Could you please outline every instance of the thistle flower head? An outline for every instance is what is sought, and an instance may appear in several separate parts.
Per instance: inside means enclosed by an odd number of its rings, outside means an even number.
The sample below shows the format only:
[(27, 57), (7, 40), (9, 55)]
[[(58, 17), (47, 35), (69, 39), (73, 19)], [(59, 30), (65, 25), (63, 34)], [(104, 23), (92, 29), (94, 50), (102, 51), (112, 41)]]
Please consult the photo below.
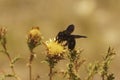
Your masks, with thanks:
[(37, 46), (40, 45), (40, 42), (42, 38), (41, 35), (39, 28), (40, 27), (32, 27), (32, 29), (28, 32), (27, 41), (28, 45), (31, 50)]
[(66, 50), (64, 46), (60, 43), (59, 43), (54, 39), (50, 39), (49, 41), (45, 41), (47, 42), (45, 43), (48, 51), (48, 55), (55, 56), (55, 55), (59, 56), (64, 53), (66, 52)]
[(58, 62), (60, 60), (64, 59), (64, 53), (68, 50), (65, 49), (65, 45), (64, 47), (61, 43), (59, 43), (54, 39), (50, 39), (50, 40), (45, 42), (45, 46), (47, 47), (47, 53), (46, 57), (47, 57), (46, 61), (48, 62), (50, 67), (53, 68), (54, 68), (54, 67)]

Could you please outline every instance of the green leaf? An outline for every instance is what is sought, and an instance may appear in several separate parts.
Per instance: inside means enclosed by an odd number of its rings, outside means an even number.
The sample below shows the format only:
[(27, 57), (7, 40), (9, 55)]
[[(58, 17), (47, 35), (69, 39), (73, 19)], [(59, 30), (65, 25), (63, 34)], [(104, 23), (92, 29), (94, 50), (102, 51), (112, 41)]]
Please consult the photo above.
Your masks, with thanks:
[(15, 76), (11, 74), (7, 74), (7, 75), (4, 76), (6, 77), (13, 77)]
[(1, 53), (5, 53), (4, 50), (0, 50)]
[(115, 79), (114, 74), (110, 74), (107, 76), (107, 80), (114, 80)]
[(41, 61), (41, 63), (48, 63), (46, 62), (48, 61), (45, 60)]
[(5, 80), (5, 75), (0, 75), (0, 80)]
[(19, 60), (20, 58), (18, 55), (16, 58), (15, 56), (12, 60), (12, 64), (13, 64)]

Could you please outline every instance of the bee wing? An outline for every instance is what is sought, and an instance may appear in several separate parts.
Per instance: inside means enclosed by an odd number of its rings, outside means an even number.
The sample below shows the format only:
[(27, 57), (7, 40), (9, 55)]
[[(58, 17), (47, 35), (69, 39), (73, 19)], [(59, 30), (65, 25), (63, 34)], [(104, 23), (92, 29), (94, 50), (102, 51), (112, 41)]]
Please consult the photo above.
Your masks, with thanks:
[(72, 37), (77, 38), (87, 38), (87, 36), (77, 35), (71, 35)]
[(72, 24), (68, 26), (66, 30), (69, 34), (73, 32), (74, 30), (74, 25)]

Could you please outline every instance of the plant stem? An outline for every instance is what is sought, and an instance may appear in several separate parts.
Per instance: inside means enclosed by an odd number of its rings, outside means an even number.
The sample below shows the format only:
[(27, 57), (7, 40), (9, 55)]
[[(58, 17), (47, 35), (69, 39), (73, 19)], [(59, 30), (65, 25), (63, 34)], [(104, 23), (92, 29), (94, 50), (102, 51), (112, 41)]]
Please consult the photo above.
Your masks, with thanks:
[(30, 64), (31, 65), (30, 63), (29, 68), (29, 80), (33, 79), (32, 78), (32, 72)]
[(102, 76), (102, 80), (105, 80), (105, 76), (103, 74)]
[(32, 80), (32, 62), (34, 57), (34, 53), (32, 49), (31, 51), (29, 61), (29, 67), (28, 65), (29, 69), (29, 80)]
[(50, 80), (52, 80), (53, 74), (53, 69), (54, 68), (50, 67), (49, 79)]
[(10, 63), (10, 67), (12, 72), (14, 76), (17, 80), (21, 80), (18, 76), (15, 71), (14, 66), (12, 62), (11, 56), (10, 55), (7, 51), (6, 45), (5, 44), (1, 45), (3, 46), (5, 53), (6, 54), (8, 58)]

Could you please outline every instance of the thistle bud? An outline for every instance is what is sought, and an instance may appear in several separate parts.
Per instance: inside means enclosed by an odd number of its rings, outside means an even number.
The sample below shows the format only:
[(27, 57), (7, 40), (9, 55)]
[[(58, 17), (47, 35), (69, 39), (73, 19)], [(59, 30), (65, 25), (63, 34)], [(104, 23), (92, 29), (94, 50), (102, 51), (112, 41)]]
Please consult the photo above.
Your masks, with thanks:
[(27, 41), (28, 47), (31, 49), (29, 50), (33, 50), (36, 46), (40, 45), (41, 42), (40, 42), (42, 38), (41, 35), (39, 27), (32, 27), (32, 28), (28, 33), (27, 37)]

